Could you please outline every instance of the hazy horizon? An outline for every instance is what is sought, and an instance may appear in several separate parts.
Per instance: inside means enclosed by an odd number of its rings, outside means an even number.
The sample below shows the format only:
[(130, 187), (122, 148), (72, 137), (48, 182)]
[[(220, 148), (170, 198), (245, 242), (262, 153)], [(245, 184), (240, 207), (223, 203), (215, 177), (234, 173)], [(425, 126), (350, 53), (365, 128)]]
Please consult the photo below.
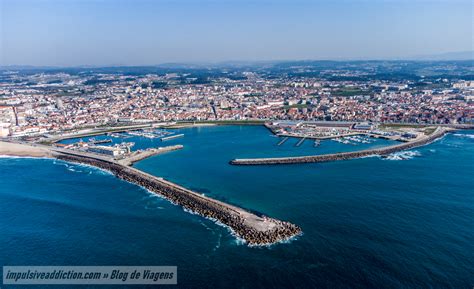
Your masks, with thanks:
[(202, 1), (180, 0), (175, 1), (161, 0), (156, 1), (140, 0), (136, 1), (82, 0), (63, 1), (55, 0), (0, 0), (1, 21), (0, 66), (58, 66), (62, 67), (85, 66), (150, 66), (171, 63), (187, 64), (237, 62), (325, 60), (431, 60), (429, 56), (452, 55), (463, 53), (472, 57), (473, 45), (473, 5), (471, 1), (423, 0), (414, 1), (402, 0), (381, 0), (293, 1), (286, 0), (268, 1), (229, 0), (225, 1), (206, 0)]

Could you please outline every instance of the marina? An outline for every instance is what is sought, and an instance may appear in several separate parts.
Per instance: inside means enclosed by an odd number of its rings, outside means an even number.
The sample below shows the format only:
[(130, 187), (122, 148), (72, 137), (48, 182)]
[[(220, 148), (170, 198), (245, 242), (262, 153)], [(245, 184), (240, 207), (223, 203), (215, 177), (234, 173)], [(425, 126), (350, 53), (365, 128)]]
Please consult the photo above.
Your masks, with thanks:
[[(307, 156), (289, 157), (267, 158), (232, 159), (229, 163), (233, 165), (269, 165), (286, 164), (309, 163), (328, 162), (330, 161), (345, 160), (375, 155), (385, 155), (425, 145), (443, 136), (448, 132), (455, 130), (451, 128), (437, 127), (436, 130), (429, 135), (422, 136), (412, 141), (385, 147), (349, 152), (344, 152), (329, 154)], [(348, 140), (340, 139), (333, 139), (337, 142), (341, 142), (345, 144), (350, 143)]]

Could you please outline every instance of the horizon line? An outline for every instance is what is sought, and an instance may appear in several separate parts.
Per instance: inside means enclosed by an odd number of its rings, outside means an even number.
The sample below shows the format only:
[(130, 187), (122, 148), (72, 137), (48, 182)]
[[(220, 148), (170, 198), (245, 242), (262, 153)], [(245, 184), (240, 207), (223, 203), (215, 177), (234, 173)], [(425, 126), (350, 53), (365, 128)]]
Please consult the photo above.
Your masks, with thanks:
[(20, 64), (0, 65), (0, 68), (15, 68), (19, 69), (26, 68), (45, 68), (49, 69), (60, 68), (104, 68), (137, 67), (151, 67), (170, 66), (174, 65), (179, 66), (212, 66), (235, 65), (272, 64), (294, 62), (341, 62), (339, 63), (348, 62), (383, 62), (385, 61), (392, 62), (457, 62), (474, 61), (474, 57), (470, 58), (460, 59), (412, 59), (408, 58), (392, 59), (312, 59), (290, 60), (292, 59), (284, 60), (229, 60), (214, 62), (165, 62), (157, 64), (102, 64), (92, 65), (88, 64), (68, 65), (40, 65)]

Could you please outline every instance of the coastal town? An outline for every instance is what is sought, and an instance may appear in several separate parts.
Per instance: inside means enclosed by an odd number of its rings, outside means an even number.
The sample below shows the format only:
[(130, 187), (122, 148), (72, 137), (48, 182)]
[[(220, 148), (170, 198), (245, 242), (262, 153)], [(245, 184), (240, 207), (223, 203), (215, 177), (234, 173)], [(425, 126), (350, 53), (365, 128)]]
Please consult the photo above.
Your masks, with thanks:
[[(172, 129), (188, 127), (229, 124), (263, 125), (279, 140), (274, 144), (279, 147), (290, 138), (299, 139), (295, 146), (299, 146), (306, 140), (311, 140), (317, 148), (321, 141), (331, 140), (349, 145), (364, 144), (366, 148), (334, 153), (268, 158), (229, 159), (229, 165), (273, 165), (338, 161), (377, 155), (383, 157), (396, 152), (425, 145), (452, 131), (460, 129), (472, 129), (474, 116), (473, 100), (474, 92), (474, 81), (455, 78), (432, 81), (395, 80), (391, 79), (350, 80), (332, 79), (348, 72), (351, 79), (365, 74), (360, 71), (328, 71), (331, 77), (270, 76), (263, 73), (244, 71), (227, 75), (219, 74), (204, 79), (189, 77), (189, 73), (146, 74), (54, 72), (29, 73), (8, 70), (1, 71), (0, 92), (0, 155), (55, 158), (64, 161), (90, 165), (109, 171), (117, 177), (145, 188), (188, 210), (226, 225), (238, 236), (251, 245), (268, 245), (301, 235), (302, 229), (297, 225), (252, 212), (187, 189), (159, 177), (148, 174), (133, 167), (134, 163), (156, 155), (183, 149), (181, 144), (166, 145), (167, 141), (183, 138), (185, 134)], [(162, 146), (135, 150), (132, 138), (161, 140)], [(380, 147), (370, 147), (376, 138), (386, 139), (396, 143)]]
[(440, 289), (474, 287), (474, 0), (42, 0), (0, 0), (0, 274), (0, 289), (27, 288), (139, 289), (144, 288), (210, 289)]
[(303, 76), (290, 76), (286, 73), (280, 73), (275, 76), (265, 72), (240, 70), (236, 72), (219, 72), (204, 77), (186, 70), (177, 72), (147, 73), (123, 73), (119, 70), (102, 72), (72, 71), (25, 71), (10, 69), (0, 70), (0, 137), (20, 137), (59, 133), (82, 128), (116, 125), (188, 121), (192, 122), (274, 120), (430, 124), (468, 124), (474, 122), (474, 81), (461, 77), (408, 79), (367, 77), (367, 71), (361, 70), (322, 70), (317, 77)]

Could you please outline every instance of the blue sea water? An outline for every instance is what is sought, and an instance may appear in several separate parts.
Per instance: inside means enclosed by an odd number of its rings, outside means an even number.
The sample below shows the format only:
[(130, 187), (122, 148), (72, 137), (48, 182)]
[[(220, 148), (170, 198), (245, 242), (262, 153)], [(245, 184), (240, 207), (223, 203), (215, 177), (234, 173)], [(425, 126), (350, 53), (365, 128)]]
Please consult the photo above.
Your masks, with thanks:
[[(394, 155), (386, 159), (372, 157), (331, 163), (244, 167), (228, 165), (228, 161), (233, 158), (314, 154), (363, 148), (326, 141), (315, 149), (309, 140), (300, 147), (294, 147), (293, 139), (278, 148), (277, 141), (264, 127), (228, 126), (180, 129), (185, 137), (162, 143), (156, 139), (133, 139), (137, 148), (182, 143), (185, 149), (153, 157), (137, 163), (136, 167), (215, 198), (302, 226), (304, 234), (289, 242), (268, 247), (249, 247), (238, 240), (225, 228), (199, 216), (190, 214), (137, 186), (120, 180), (108, 173), (95, 168), (48, 159), (0, 158), (0, 265), (178, 265), (178, 285), (170, 288), (473, 288), (474, 282), (474, 131), (461, 131), (451, 134), (429, 145)], [(378, 140), (368, 146), (382, 146), (389, 142)]]

